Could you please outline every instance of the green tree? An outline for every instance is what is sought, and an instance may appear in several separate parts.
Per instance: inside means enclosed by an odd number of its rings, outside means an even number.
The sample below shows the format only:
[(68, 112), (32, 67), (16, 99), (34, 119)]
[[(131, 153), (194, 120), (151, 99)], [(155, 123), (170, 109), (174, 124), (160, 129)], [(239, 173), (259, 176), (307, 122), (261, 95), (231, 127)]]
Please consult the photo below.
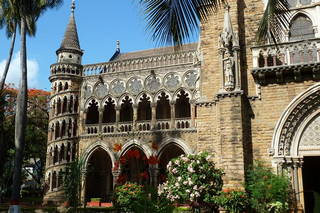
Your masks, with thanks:
[[(15, 120), (15, 154), (13, 176), (13, 183), (11, 199), (12, 204), (17, 204), (20, 197), (21, 179), (21, 175), (23, 156), (23, 152), (25, 144), (25, 136), (27, 113), (27, 58), (26, 37), (28, 33), (31, 36), (35, 35), (36, 23), (41, 14), (42, 14), (48, 9), (56, 7), (60, 5), (62, 1), (60, 0), (2, 0), (2, 10), (5, 11), (10, 10), (13, 16), (18, 22), (20, 29), (20, 62), (21, 78), (19, 87), (19, 91), (17, 96)], [(15, 211), (16, 209), (9, 208)]]
[[(177, 0), (139, 0), (139, 1), (143, 8), (148, 23), (147, 28), (151, 30), (153, 39), (158, 41), (161, 44), (170, 44), (179, 45), (189, 40), (195, 30), (199, 29), (200, 22), (207, 19), (209, 15), (219, 8), (223, 4), (228, 2), (225, 0), (187, 0), (183, 1)], [(289, 12), (287, 0), (269, 0), (258, 30), (257, 37), (259, 41), (266, 39), (271, 39), (275, 41), (280, 39), (288, 26), (288, 20)]]
[[(37, 184), (38, 188), (37, 192), (42, 192), (41, 188), (42, 184), (46, 153), (47, 130), (48, 120), (47, 100), (50, 94), (49, 92), (33, 89), (28, 89), (28, 122), (26, 128), (26, 145), (24, 153), (23, 164), (24, 167), (31, 163), (36, 167), (37, 173), (29, 173)], [(0, 115), (4, 117), (1, 132), (2, 138), (5, 138), (0, 155), (0, 161), (3, 162), (0, 166), (0, 197), (4, 195), (7, 196), (10, 191), (10, 187), (12, 183), (12, 174), (14, 155), (14, 142), (15, 108), (16, 104), (17, 90), (13, 88), (6, 88), (3, 92), (2, 101), (3, 111)], [(24, 169), (25, 173), (28, 173), (28, 170)]]

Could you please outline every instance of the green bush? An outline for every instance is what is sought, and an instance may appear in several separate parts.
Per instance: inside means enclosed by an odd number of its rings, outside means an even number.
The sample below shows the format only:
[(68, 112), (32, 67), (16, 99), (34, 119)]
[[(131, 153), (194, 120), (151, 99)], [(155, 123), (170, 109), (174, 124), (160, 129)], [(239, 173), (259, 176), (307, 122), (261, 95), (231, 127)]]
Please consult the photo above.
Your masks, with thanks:
[(172, 212), (174, 208), (168, 200), (168, 199), (163, 196), (158, 196), (156, 191), (153, 187), (143, 186), (132, 183), (127, 183), (117, 187), (115, 193), (115, 205), (120, 209), (125, 212), (144, 213), (168, 213)]
[(291, 185), (288, 177), (274, 174), (271, 168), (266, 167), (262, 162), (255, 162), (254, 166), (249, 170), (247, 174), (246, 189), (248, 193), (249, 197), (249, 203), (251, 208), (260, 213), (267, 213), (271, 212), (276, 213), (283, 213), (289, 210), (289, 203), (292, 194), (291, 191)]
[(231, 213), (241, 213), (245, 211), (248, 206), (249, 203), (248, 198), (246, 192), (240, 190), (224, 189), (218, 196), (214, 196), (212, 199), (212, 203), (213, 202), (217, 205), (224, 208), (224, 209), (229, 211)]

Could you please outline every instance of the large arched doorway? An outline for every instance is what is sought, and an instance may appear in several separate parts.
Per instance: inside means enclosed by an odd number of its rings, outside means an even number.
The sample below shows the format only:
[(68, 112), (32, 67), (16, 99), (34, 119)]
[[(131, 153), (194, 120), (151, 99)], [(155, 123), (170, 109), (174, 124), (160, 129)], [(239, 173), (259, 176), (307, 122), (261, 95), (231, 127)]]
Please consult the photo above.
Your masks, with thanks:
[(158, 157), (159, 161), (159, 183), (162, 183), (166, 181), (167, 171), (167, 165), (169, 162), (171, 160), (180, 156), (181, 155), (185, 154), (185, 153), (177, 144), (173, 143), (170, 143), (164, 147), (163, 148), (160, 152)]
[(277, 167), (279, 172), (287, 171), (292, 179), (292, 184), (297, 204), (297, 208), (300, 206), (304, 208), (304, 212), (320, 212), (320, 183), (319, 185), (320, 175), (319, 171), (320, 169), (320, 84), (318, 83), (309, 88), (294, 99), (283, 112), (276, 126), (273, 138), (272, 146), (270, 150), (273, 157), (273, 162)]
[(145, 185), (150, 183), (149, 167), (148, 163), (148, 159), (147, 157), (141, 149), (135, 146), (133, 146), (125, 152), (124, 152), (120, 158), (121, 168), (121, 173), (117, 181), (118, 184), (122, 184), (126, 182), (132, 182)]
[(104, 201), (111, 201), (112, 197), (113, 189), (112, 164), (111, 158), (106, 151), (101, 148), (99, 148), (93, 152), (89, 159), (87, 164), (86, 185), (86, 201), (88, 201), (92, 198), (100, 198)]

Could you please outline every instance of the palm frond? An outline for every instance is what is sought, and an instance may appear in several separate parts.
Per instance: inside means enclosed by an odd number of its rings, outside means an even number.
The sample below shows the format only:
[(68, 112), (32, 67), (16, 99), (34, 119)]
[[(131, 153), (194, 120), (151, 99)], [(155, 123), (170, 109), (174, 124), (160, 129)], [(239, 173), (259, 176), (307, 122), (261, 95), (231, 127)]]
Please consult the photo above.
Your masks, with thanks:
[(260, 22), (257, 34), (257, 38), (258, 42), (267, 41), (267, 40), (272, 41), (276, 43), (282, 40), (285, 34), (285, 32), (289, 27), (289, 18), (290, 14), (288, 1), (286, 0), (269, 0), (262, 18)]
[(199, 29), (200, 21), (206, 20), (211, 13), (215, 11), (225, 0), (183, 0), (185, 1), (177, 0), (138, 0), (142, 6), (146, 16), (147, 22), (147, 27), (152, 33), (152, 39), (162, 45), (164, 44), (175, 45), (180, 45), (185, 42), (190, 40), (193, 35), (195, 31)]

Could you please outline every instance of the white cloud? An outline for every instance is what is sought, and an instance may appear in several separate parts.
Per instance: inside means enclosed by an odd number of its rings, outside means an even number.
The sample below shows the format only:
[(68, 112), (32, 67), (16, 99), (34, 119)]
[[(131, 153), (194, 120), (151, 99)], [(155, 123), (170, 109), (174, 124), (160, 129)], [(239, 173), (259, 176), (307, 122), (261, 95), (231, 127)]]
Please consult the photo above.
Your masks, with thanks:
[[(11, 62), (8, 74), (6, 80), (6, 84), (11, 83), (12, 83), (17, 87), (19, 86), (20, 78), (20, 52), (18, 52), (14, 54), (12, 59)], [(39, 65), (37, 61), (33, 59), (29, 59), (27, 60), (28, 82), (28, 88), (36, 88), (39, 86), (38, 77), (39, 69)], [(0, 63), (0, 72), (1, 78), (4, 68), (5, 68), (6, 60), (2, 60)]]

